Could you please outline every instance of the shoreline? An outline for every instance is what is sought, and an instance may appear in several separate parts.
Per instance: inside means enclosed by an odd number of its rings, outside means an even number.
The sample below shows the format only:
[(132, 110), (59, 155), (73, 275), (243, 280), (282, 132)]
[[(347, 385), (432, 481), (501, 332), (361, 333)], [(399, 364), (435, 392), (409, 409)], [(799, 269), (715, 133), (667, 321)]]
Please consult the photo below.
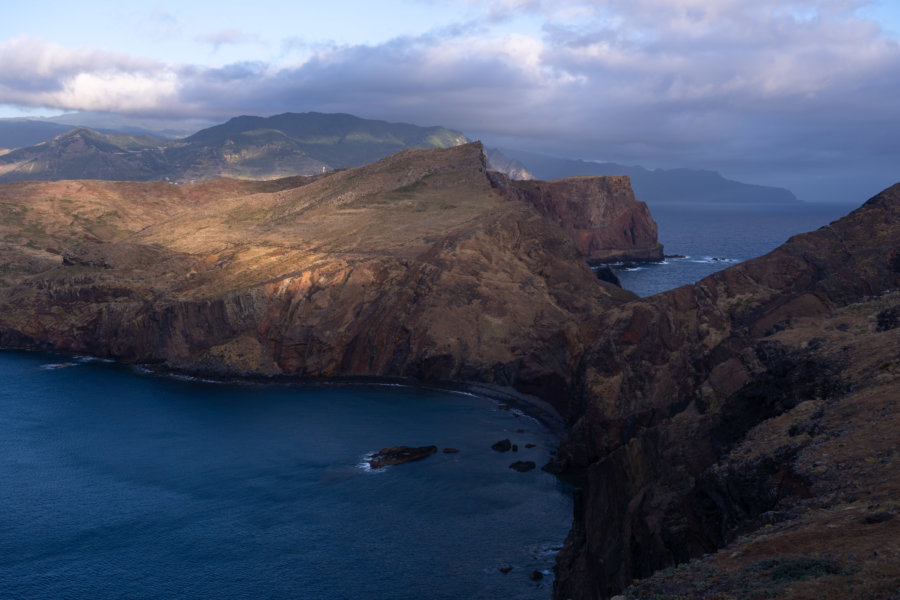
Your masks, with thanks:
[(288, 385), (310, 387), (389, 387), (393, 386), (414, 389), (431, 390), (475, 396), (506, 404), (541, 423), (560, 443), (568, 431), (564, 419), (551, 404), (536, 397), (505, 386), (487, 383), (464, 381), (443, 381), (425, 382), (410, 378), (367, 376), (342, 376), (330, 378), (315, 378), (284, 374), (269, 375), (248, 373), (240, 374), (225, 374), (197, 369), (186, 369), (150, 363), (128, 363), (116, 359), (54, 350), (0, 347), (0, 352), (54, 355), (85, 363), (96, 362), (130, 368), (158, 376), (188, 379), (206, 383), (229, 384)]

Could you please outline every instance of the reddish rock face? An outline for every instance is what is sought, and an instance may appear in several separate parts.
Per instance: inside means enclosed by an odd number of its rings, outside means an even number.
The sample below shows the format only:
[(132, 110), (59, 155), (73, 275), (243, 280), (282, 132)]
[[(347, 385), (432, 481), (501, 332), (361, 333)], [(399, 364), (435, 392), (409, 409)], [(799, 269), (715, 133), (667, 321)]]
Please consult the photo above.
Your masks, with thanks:
[(579, 250), (590, 262), (597, 263), (624, 261), (662, 261), (664, 249), (657, 239), (657, 227), (645, 203), (636, 201), (628, 176), (605, 176), (601, 177), (575, 177), (551, 181), (504, 181), (500, 183), (514, 194), (532, 203), (541, 214), (555, 221), (571, 236)]

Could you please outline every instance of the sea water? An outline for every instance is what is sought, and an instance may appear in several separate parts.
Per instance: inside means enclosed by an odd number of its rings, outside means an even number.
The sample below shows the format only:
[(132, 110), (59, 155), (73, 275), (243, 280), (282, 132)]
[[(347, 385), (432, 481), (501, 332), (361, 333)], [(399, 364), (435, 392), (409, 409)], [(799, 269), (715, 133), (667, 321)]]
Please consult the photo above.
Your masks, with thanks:
[[(469, 395), (393, 386), (371, 387), (226, 384), (162, 377), (88, 359), (29, 353), (0, 352), (0, 599), (372, 599), (549, 598), (554, 558), (571, 524), (571, 490), (540, 468), (522, 474), (508, 468), (517, 459), (546, 463), (557, 441), (538, 421), (491, 400)], [(371, 471), (363, 459), (375, 450), (396, 445), (452, 447), (459, 453), (438, 453), (420, 461)], [(490, 445), (506, 437), (518, 445), (518, 452), (496, 453)], [(544, 578), (532, 581), (535, 570)]]
[(803, 203), (784, 205), (693, 204), (677, 202), (650, 206), (651, 213), (658, 225), (658, 237), (668, 255), (680, 255), (684, 258), (667, 258), (663, 263), (643, 263), (628, 269), (614, 266), (623, 287), (641, 296), (648, 296), (694, 282), (737, 263), (766, 254), (784, 243), (793, 235), (817, 229), (845, 215), (858, 206), (852, 205)]

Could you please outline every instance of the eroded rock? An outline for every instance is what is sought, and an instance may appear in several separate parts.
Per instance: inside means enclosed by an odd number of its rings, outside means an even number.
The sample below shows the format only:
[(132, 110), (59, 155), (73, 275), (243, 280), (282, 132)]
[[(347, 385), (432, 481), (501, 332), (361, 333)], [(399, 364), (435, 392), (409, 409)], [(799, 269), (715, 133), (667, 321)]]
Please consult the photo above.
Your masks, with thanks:
[(512, 447), (512, 442), (508, 439), (498, 441), (491, 446), (492, 449), (498, 452), (505, 452), (510, 451)]
[(399, 446), (385, 448), (373, 454), (368, 460), (370, 467), (374, 469), (416, 461), (423, 459), (437, 452), (437, 446), (432, 445), (419, 447)]
[(536, 468), (536, 463), (532, 461), (516, 461), (509, 466), (510, 469), (520, 472), (526, 472), (532, 470)]

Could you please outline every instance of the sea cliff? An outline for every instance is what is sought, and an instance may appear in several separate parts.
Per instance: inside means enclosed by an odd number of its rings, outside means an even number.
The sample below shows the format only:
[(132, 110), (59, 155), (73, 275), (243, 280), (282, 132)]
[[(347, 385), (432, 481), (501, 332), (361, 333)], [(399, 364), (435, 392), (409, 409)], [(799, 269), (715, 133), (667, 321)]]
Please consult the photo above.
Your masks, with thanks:
[[(729, 548), (683, 576), (662, 576), (627, 591), (631, 599), (686, 594), (690, 597), (742, 597), (754, 591), (745, 580), (766, 572), (767, 561), (830, 565), (816, 572), (843, 597), (893, 597), (900, 581), (900, 552), (885, 552), (900, 540), (897, 524), (873, 528), (867, 516), (895, 509), (900, 482), (893, 466), (898, 445), (897, 364), (900, 333), (890, 315), (900, 312), (900, 188), (899, 184), (874, 197), (850, 215), (819, 230), (794, 237), (774, 252), (720, 272), (693, 285), (629, 303), (603, 314), (599, 340), (584, 352), (568, 418), (570, 429), (554, 467), (580, 480), (573, 528), (558, 559), (555, 598), (606, 598), (658, 570)], [(877, 568), (882, 579), (873, 584), (863, 572)], [(771, 582), (766, 597), (782, 597), (777, 584)]]
[[(602, 310), (631, 300), (635, 295), (598, 281), (585, 262), (587, 258), (659, 251), (654, 224), (645, 206), (634, 199), (622, 178), (594, 178), (542, 183), (549, 197), (543, 200), (487, 170), (482, 145), (475, 143), (442, 150), (408, 150), (361, 168), (271, 182), (218, 181), (182, 186), (161, 183), (67, 182), (2, 185), (6, 269), (0, 294), (0, 346), (51, 349), (225, 375), (325, 377), (369, 376), (431, 381), (471, 381), (511, 387), (564, 403), (582, 351), (596, 335), (592, 325)], [(612, 232), (603, 218), (579, 226), (579, 234), (591, 244), (572, 244), (570, 209), (576, 205), (584, 214), (603, 215), (620, 224)]]

